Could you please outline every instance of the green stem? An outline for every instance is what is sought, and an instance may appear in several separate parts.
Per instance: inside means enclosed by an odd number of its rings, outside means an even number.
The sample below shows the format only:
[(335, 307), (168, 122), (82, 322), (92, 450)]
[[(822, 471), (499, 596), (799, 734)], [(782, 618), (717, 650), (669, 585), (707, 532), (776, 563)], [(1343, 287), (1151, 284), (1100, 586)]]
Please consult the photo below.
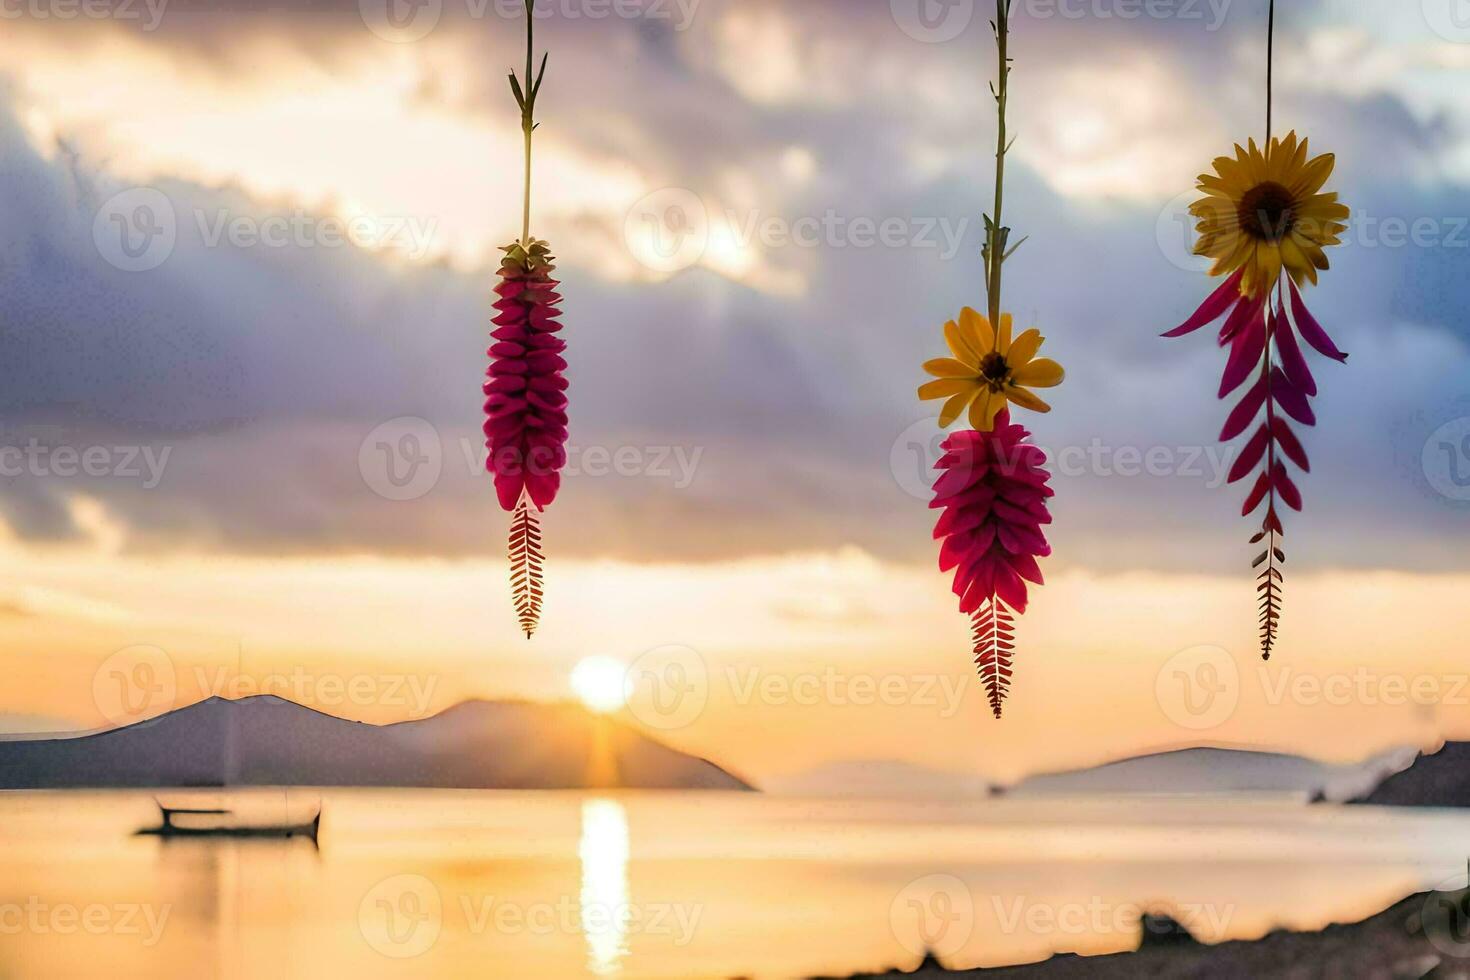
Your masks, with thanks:
[(997, 86), (995, 95), (998, 111), (995, 192), (991, 225), (987, 232), (988, 239), (987, 284), (989, 317), (995, 337), (993, 350), (998, 350), (1000, 329), (1002, 269), (1008, 237), (1002, 223), (1005, 158), (1007, 149), (1006, 113), (1007, 109), (1009, 68), (1008, 49), (1008, 11), (1010, 0), (995, 0), (997, 9), (995, 26), (999, 65)]
[(532, 136), (529, 127), (524, 134), (525, 177), (524, 182), (525, 188), (523, 206), (523, 234), (520, 240), (523, 246), (529, 248), (530, 234), (529, 230), (530, 224), (532, 165)]
[(534, 87), (533, 64), (534, 0), (526, 0), (527, 35), (525, 99), (522, 114), (522, 124), (524, 139), (525, 170), (523, 208), (523, 233), (521, 241), (524, 248), (529, 248), (532, 174), (532, 135), (534, 127)]

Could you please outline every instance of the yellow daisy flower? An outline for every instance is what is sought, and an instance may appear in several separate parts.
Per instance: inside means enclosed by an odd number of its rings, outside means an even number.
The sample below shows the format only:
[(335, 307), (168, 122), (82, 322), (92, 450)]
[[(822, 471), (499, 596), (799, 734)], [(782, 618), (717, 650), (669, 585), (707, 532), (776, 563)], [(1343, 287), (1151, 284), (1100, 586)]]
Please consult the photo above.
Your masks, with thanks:
[(918, 393), (921, 400), (947, 399), (939, 417), (941, 427), (947, 427), (968, 410), (971, 428), (984, 432), (992, 431), (997, 414), (1010, 403), (1041, 413), (1049, 412), (1051, 407), (1028, 389), (1060, 385), (1065, 375), (1062, 367), (1054, 360), (1035, 357), (1044, 340), (1037, 329), (1029, 329), (1012, 340), (1012, 315), (1002, 313), (998, 337), (988, 319), (967, 306), (957, 320), (946, 323), (943, 331), (953, 357), (928, 361), (923, 368), (938, 379), (921, 386)]
[(1334, 166), (1336, 158), (1330, 153), (1308, 160), (1308, 141), (1291, 133), (1284, 139), (1272, 139), (1264, 155), (1252, 139), (1246, 149), (1237, 144), (1235, 157), (1218, 157), (1214, 162), (1215, 173), (1200, 175), (1197, 188), (1207, 195), (1192, 205), (1189, 212), (1198, 219), (1199, 240), (1194, 253), (1215, 260), (1210, 275), (1226, 275), (1242, 269), (1241, 293), (1255, 299), (1276, 285), (1283, 267), (1300, 288), (1304, 279), (1315, 285), (1318, 271), (1330, 267), (1323, 248), (1341, 243), (1338, 236), (1346, 229), (1350, 210), (1338, 201), (1337, 193), (1320, 193)]

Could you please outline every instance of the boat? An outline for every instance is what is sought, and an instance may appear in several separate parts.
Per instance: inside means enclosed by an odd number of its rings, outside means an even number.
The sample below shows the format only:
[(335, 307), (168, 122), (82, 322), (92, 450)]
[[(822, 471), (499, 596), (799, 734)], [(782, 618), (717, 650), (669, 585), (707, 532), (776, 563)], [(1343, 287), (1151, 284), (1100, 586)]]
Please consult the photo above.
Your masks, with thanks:
[(181, 825), (175, 821), (175, 817), (233, 817), (233, 811), (222, 809), (169, 807), (156, 800), (161, 816), (159, 826), (140, 828), (133, 836), (150, 836), (162, 839), (209, 838), (287, 840), (295, 838), (305, 838), (317, 845), (323, 808), (319, 805), (311, 820), (298, 824), (266, 824), (193, 826)]

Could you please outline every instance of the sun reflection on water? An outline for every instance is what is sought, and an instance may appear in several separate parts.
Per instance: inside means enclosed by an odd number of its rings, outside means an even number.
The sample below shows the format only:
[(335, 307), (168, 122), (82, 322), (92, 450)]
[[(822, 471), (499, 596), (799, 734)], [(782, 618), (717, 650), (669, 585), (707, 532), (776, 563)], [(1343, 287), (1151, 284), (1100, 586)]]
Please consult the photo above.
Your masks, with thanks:
[(627, 874), (629, 847), (628, 823), (624, 807), (614, 800), (594, 799), (583, 802), (579, 851), (581, 867), (580, 907), (582, 928), (586, 943), (589, 969), (598, 976), (615, 976), (621, 971), (621, 963), (628, 952), (627, 939), (630, 907)]

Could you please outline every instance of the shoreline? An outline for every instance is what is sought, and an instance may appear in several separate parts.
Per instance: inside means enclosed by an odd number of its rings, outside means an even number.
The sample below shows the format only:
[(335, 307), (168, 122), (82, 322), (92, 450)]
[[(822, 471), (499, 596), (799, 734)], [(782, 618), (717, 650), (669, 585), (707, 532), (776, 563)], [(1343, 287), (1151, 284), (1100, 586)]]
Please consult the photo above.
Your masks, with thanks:
[(915, 967), (837, 977), (817, 977), (812, 980), (886, 980), (890, 978), (984, 977), (1035, 980), (1128, 980), (1144, 977), (1234, 980), (1238, 978), (1364, 977), (1409, 978), (1470, 975), (1470, 889), (1419, 892), (1360, 922), (1329, 925), (1315, 932), (1276, 931), (1255, 940), (1234, 940), (1211, 946), (1196, 941), (1182, 925), (1167, 917), (1145, 918), (1138, 950), (1093, 956), (1064, 953), (1036, 963), (1011, 966), (950, 970), (931, 954)]

